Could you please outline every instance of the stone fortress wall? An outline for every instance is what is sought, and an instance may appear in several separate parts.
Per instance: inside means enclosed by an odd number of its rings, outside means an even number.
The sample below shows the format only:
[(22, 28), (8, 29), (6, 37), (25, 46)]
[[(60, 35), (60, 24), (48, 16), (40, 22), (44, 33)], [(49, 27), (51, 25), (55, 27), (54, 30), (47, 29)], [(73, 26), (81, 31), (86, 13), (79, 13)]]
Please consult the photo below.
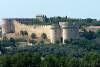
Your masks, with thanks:
[(15, 33), (20, 33), (20, 31), (27, 31), (29, 36), (33, 33), (36, 33), (36, 36), (39, 37), (41, 36), (41, 33), (45, 33), (48, 34), (48, 38), (50, 38), (50, 34), (49, 36), (50, 32), (49, 34), (50, 26), (50, 25), (45, 26), (47, 25), (27, 25), (19, 23), (15, 21), (14, 20)]
[(37, 35), (35, 36), (39, 38), (40, 36), (41, 38), (41, 34), (44, 33), (46, 34), (48, 39), (49, 39), (51, 43), (55, 43), (57, 41), (61, 41), (61, 37), (63, 41), (63, 44), (65, 40), (74, 39), (78, 39), (79, 38), (79, 34), (78, 30), (79, 30), (77, 25), (75, 24), (70, 24), (66, 22), (61, 22), (57, 25), (30, 25), (19, 23), (18, 21), (14, 20), (13, 19), (13, 23), (7, 23), (6, 21), (7, 24), (4, 28), (5, 33), (11, 32), (11, 31), (15, 33), (20, 34), (20, 31), (27, 31), (28, 32), (28, 36), (31, 37), (31, 34), (34, 33)]

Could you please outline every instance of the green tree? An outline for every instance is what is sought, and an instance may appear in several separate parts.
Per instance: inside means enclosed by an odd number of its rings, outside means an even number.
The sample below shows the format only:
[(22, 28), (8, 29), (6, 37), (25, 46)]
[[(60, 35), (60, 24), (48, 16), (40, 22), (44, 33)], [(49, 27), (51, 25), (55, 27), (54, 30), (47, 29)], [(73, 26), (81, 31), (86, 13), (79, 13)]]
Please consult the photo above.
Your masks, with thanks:
[(96, 32), (96, 36), (99, 37), (100, 37), (100, 30), (97, 30)]
[(1, 61), (0, 66), (3, 67), (11, 67), (11, 61), (10, 56), (2, 56), (4, 57), (0, 58)]
[(58, 58), (57, 57), (52, 55), (51, 57), (50, 55), (44, 58), (46, 59), (42, 61), (42, 65), (40, 66), (45, 67), (59, 67)]
[(91, 40), (96, 38), (96, 36), (94, 32), (91, 31), (87, 32), (86, 30), (83, 34), (83, 35), (86, 39)]
[(31, 36), (32, 39), (35, 39), (36, 38), (36, 34), (34, 33), (32, 33)]
[(24, 35), (28, 35), (27, 31), (20, 31), (20, 34), (24, 36)]
[(15, 46), (16, 44), (16, 42), (14, 38), (10, 38), (10, 42), (12, 46)]
[(44, 33), (41, 34), (41, 39), (44, 39), (42, 40), (47, 39), (47, 35)]

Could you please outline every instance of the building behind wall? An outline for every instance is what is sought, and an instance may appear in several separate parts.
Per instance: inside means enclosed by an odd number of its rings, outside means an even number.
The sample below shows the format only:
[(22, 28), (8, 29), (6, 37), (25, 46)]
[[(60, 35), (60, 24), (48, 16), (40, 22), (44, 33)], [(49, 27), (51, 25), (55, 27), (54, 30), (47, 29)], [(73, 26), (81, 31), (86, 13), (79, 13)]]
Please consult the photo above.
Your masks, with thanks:
[(45, 22), (47, 18), (46, 15), (38, 15), (37, 14), (36, 19), (42, 22)]

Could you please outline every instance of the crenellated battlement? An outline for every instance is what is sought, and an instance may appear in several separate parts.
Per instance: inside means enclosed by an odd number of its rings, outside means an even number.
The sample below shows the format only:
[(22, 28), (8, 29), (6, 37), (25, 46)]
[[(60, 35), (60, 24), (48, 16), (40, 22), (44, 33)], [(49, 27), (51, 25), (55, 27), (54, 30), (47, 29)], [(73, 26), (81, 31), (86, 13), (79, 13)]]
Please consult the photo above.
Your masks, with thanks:
[(15, 24), (18, 24), (24, 26), (36, 28), (46, 28), (52, 26), (50, 25), (46, 25), (40, 24), (42, 25), (39, 24), (29, 25), (17, 22), (18, 21), (13, 21), (17, 23)]

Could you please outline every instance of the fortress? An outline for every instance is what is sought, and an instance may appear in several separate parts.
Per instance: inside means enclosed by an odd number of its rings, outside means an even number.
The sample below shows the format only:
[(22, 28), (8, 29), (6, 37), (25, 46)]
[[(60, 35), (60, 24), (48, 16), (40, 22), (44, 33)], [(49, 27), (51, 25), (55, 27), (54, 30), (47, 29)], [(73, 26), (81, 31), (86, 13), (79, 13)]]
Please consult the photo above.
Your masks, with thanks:
[(55, 43), (57, 41), (64, 43), (65, 43), (65, 40), (76, 39), (80, 38), (79, 37), (79, 26), (75, 23), (61, 22), (58, 23), (60, 24), (56, 24), (42, 25), (44, 24), (40, 25), (41, 24), (37, 25), (39, 24), (33, 24), (33, 19), (31, 18), (14, 18), (10, 19), (3, 19), (4, 24), (3, 25), (3, 32), (4, 34), (15, 33), (18, 35), (22, 34), (21, 33), (21, 31), (26, 31), (28, 34), (29, 39), (32, 39), (31, 36), (33, 32), (36, 36), (36, 39), (40, 39), (42, 34), (45, 33), (46, 36), (48, 41), (51, 43)]

